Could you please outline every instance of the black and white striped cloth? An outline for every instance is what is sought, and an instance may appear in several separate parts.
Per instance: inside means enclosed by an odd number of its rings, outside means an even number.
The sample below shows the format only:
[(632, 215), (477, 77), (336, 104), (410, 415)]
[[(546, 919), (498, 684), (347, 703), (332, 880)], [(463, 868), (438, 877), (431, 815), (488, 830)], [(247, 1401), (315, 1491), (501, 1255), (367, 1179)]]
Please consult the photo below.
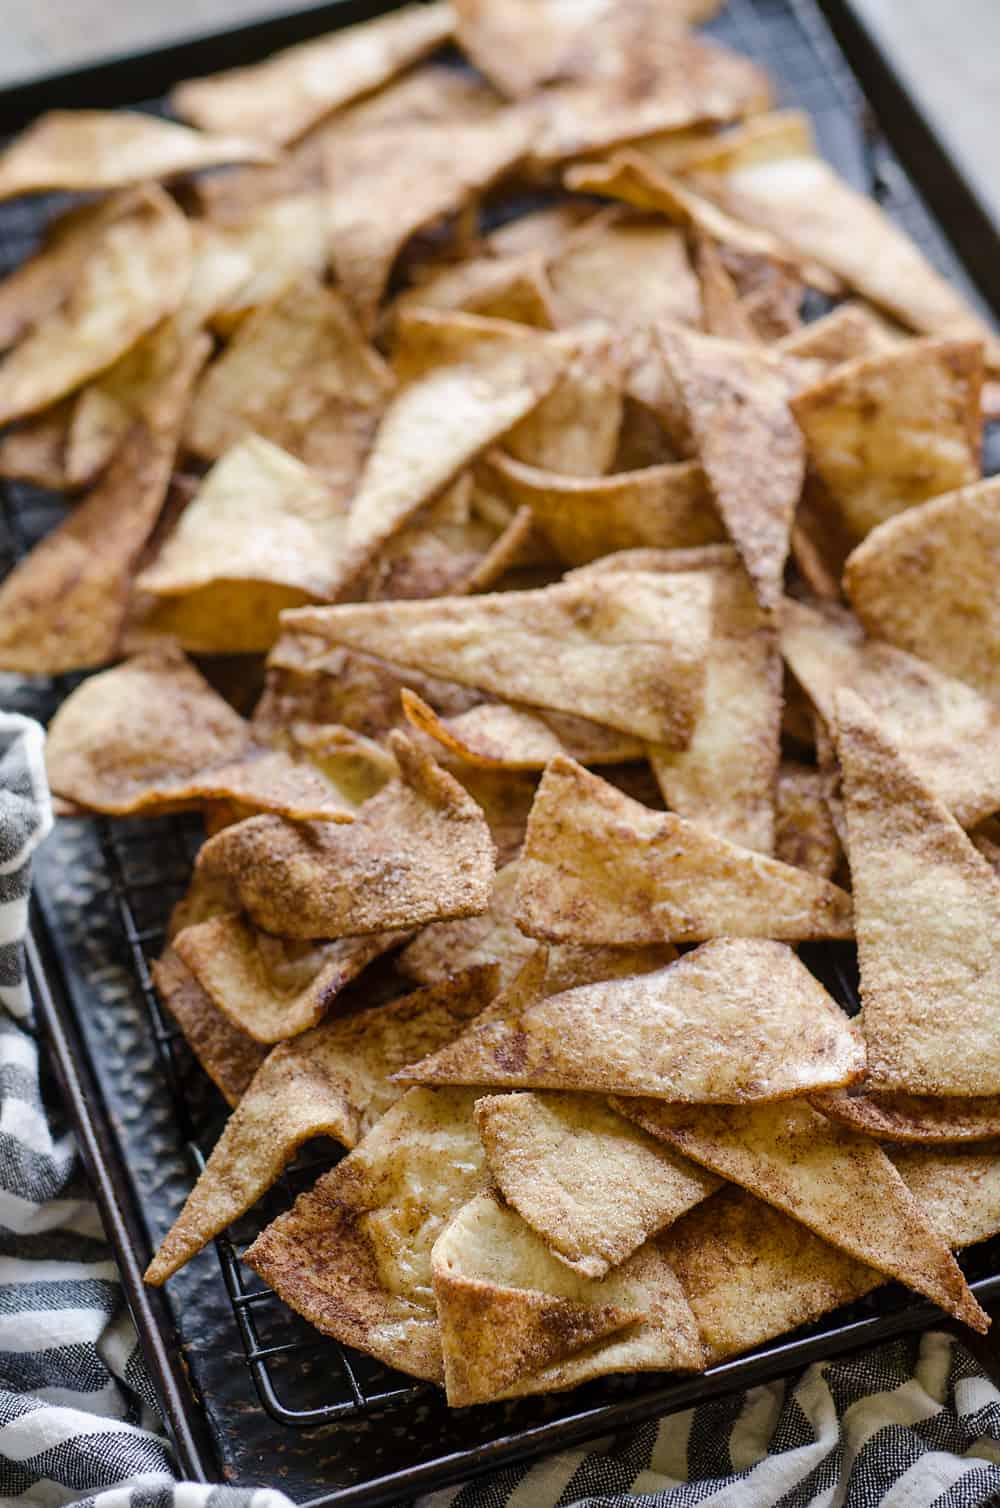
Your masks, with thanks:
[[(0, 1508), (62, 1508), (291, 1508), (290, 1499), (273, 1489), (244, 1490), (178, 1483), (108, 1246), (57, 1103), (45, 1088), (25, 984), (21, 944), (27, 922), (31, 853), (52, 825), (39, 726), (23, 717), (0, 713)], [(845, 1361), (814, 1366), (798, 1376), (661, 1419), (620, 1437), (428, 1496), (420, 1508), (557, 1508), (574, 1503), (619, 1508), (967, 1508), (1000, 1501), (1000, 1394), (953, 1336), (934, 1331)]]

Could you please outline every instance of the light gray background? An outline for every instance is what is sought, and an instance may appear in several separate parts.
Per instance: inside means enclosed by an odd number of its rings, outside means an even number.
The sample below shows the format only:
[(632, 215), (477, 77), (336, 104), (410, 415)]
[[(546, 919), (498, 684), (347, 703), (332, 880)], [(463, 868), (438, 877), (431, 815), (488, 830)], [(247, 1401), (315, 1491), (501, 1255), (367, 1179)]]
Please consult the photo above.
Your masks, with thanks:
[[(859, 12), (888, 43), (897, 65), (939, 132), (961, 160), (981, 197), (1000, 224), (1000, 0), (853, 0)], [(0, 84), (115, 52), (126, 51), (266, 14), (282, 8), (282, 0), (0, 0), (0, 25), (4, 39), (0, 52)]]

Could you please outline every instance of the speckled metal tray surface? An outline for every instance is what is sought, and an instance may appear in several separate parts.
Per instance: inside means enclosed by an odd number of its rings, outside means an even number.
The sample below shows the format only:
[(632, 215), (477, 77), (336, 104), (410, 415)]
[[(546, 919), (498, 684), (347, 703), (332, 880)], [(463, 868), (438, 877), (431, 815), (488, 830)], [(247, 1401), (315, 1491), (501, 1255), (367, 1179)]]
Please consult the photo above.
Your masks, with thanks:
[[(184, 888), (200, 833), (190, 819), (62, 822), (39, 858), (32, 968), (41, 1016), (112, 1239), (183, 1472), (197, 1479), (280, 1486), (301, 1504), (385, 1503), (592, 1438), (939, 1319), (937, 1311), (892, 1287), (774, 1345), (692, 1379), (641, 1375), (595, 1382), (570, 1394), (451, 1412), (436, 1388), (416, 1385), (318, 1335), (241, 1269), (240, 1245), (337, 1156), (331, 1143), (314, 1143), (253, 1219), (201, 1254), (159, 1294), (143, 1289), (140, 1272), (178, 1211), (224, 1119), (224, 1106), (156, 1005), (147, 964), (161, 949), (166, 915)], [(766, 65), (784, 101), (809, 110), (824, 154), (858, 187), (874, 194), (935, 262), (978, 301), (955, 248), (970, 266), (996, 270), (997, 286), (980, 283), (1000, 310), (1000, 259), (992, 229), (938, 148), (924, 150), (926, 132), (880, 58), (864, 48), (838, 0), (827, 6), (883, 111), (878, 119), (812, 0), (731, 0), (711, 32)], [(13, 129), (46, 105), (125, 104), (148, 99), (178, 77), (219, 68), (387, 8), (364, 0), (342, 0), (228, 33), (0, 93), (0, 129)], [(31, 487), (0, 485), (0, 575), (63, 515), (61, 500)], [(51, 206), (21, 200), (0, 208), (0, 273), (28, 253)], [(47, 719), (73, 680), (35, 681), (0, 675), (0, 703)], [(811, 949), (808, 960), (845, 1004), (854, 1001), (852, 949), (833, 945)], [(1000, 1297), (1000, 1242), (977, 1248), (966, 1264), (981, 1302)], [(896, 143), (936, 206), (955, 210), (951, 245), (915, 191), (883, 132), (896, 128)]]

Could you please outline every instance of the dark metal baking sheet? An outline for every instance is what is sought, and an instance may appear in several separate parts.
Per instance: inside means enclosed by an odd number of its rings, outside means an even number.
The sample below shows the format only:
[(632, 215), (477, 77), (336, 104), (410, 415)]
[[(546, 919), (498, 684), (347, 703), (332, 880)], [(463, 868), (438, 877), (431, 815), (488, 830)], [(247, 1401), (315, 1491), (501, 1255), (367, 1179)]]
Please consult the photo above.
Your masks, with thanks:
[[(241, 1271), (231, 1247), (204, 1252), (159, 1294), (143, 1289), (140, 1272), (184, 1200), (201, 1150), (211, 1145), (225, 1114), (221, 1103), (155, 1006), (147, 965), (160, 949), (167, 910), (183, 889), (197, 833), (184, 819), (62, 823), (40, 856), (35, 949), (31, 959), (40, 1015), (48, 1033), (182, 1468), (189, 1477), (281, 1486), (298, 1502), (379, 1504), (620, 1429), (646, 1418), (938, 1320), (937, 1311), (892, 1287), (790, 1338), (695, 1378), (630, 1377), (597, 1382), (568, 1395), (452, 1412), (435, 1389), (410, 1384), (320, 1338)], [(991, 227), (966, 215), (956, 217), (952, 246), (928, 214), (888, 143), (911, 150), (909, 164), (923, 186), (910, 104), (877, 87), (878, 122), (836, 47), (813, 0), (732, 0), (711, 31), (768, 66), (783, 98), (810, 110), (824, 154), (858, 187), (873, 192), (943, 270), (969, 290), (963, 265), (1000, 268)], [(0, 93), (0, 129), (13, 129), (48, 106), (147, 102), (177, 78), (246, 61), (311, 34), (391, 8), (374, 0), (337, 0), (216, 37), (202, 38)], [(0, 486), (0, 572), (62, 515), (60, 502), (30, 487)], [(45, 212), (35, 200), (0, 206), (0, 270), (13, 266), (32, 246)], [(66, 682), (24, 682), (0, 675), (0, 700), (46, 718), (66, 689)], [(1000, 1243), (988, 1243), (966, 1259), (980, 1301), (1000, 1298)], [(330, 1144), (314, 1147), (274, 1199), (279, 1205), (314, 1176)], [(965, 186), (948, 163), (935, 158), (927, 189), (961, 196)], [(873, 79), (871, 50), (863, 36), (844, 34), (858, 67)], [(1000, 287), (983, 281), (984, 302), (1000, 309)], [(836, 993), (849, 996), (851, 982), (834, 966)], [(842, 0), (826, 0), (825, 6), (842, 25)], [(846, 955), (816, 955), (824, 972)]]

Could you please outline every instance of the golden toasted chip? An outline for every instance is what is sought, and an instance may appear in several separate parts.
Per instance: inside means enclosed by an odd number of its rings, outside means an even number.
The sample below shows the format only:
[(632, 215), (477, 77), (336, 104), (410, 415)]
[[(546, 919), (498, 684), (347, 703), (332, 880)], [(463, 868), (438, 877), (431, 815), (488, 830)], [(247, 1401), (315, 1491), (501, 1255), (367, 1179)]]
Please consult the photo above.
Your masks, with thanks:
[(700, 825), (670, 813), (652, 811), (561, 755), (549, 763), (534, 803), (519, 870), (517, 921), (524, 931), (547, 940), (619, 946), (665, 941), (694, 941), (723, 936), (806, 938), (853, 936), (850, 897), (832, 883), (723, 840)]
[(125, 624), (132, 572), (160, 513), (167, 492), (184, 415), (195, 379), (208, 354), (208, 337), (194, 338), (175, 370), (166, 378), (143, 419), (133, 427), (108, 471), (88, 497), (9, 574), (0, 589), (0, 668), (50, 674), (104, 664), (118, 652)]
[(449, 6), (442, 4), (409, 6), (364, 24), (339, 30), (275, 54), (264, 62), (181, 83), (169, 97), (177, 114), (208, 130), (236, 128), (258, 142), (280, 145), (291, 142), (339, 106), (374, 89), (449, 39), (454, 20)]
[(865, 630), (917, 655), (970, 684), (995, 701), (1000, 701), (1000, 611), (991, 564), (1000, 545), (1000, 479), (994, 478), (912, 508), (878, 528), (850, 555), (845, 571), (845, 587)]
[(566, 476), (524, 465), (496, 450), (488, 457), (489, 481), (512, 503), (530, 508), (538, 528), (562, 560), (575, 567), (609, 554), (638, 547), (674, 548), (692, 546), (723, 539), (724, 533), (704, 472), (697, 462), (666, 464), (609, 476)]
[(655, 1101), (622, 1100), (613, 1102), (629, 1118), (676, 1149), (780, 1209), (856, 1259), (922, 1293), (973, 1328), (985, 1333), (990, 1321), (977, 1304), (951, 1252), (881, 1148), (820, 1115), (804, 1101), (750, 1107), (672, 1106)]
[(251, 1208), (274, 1183), (300, 1146), (313, 1137), (327, 1135), (351, 1149), (404, 1092), (388, 1082), (390, 1073), (423, 1047), (445, 1041), (489, 1001), (494, 980), (492, 970), (480, 969), (384, 1005), (318, 1027), (293, 1041), (280, 1044), (270, 1053), (226, 1125), (179, 1216), (148, 1267), (144, 1281), (160, 1286), (212, 1238)]
[(110, 221), (99, 221), (96, 237), (60, 303), (46, 312), (0, 364), (0, 424), (47, 407), (111, 364), (155, 324), (178, 307), (187, 288), (191, 270), (191, 235), (186, 219), (163, 191), (152, 185), (136, 192)]
[(572, 325), (587, 320), (599, 320), (616, 334), (631, 327), (643, 328), (662, 319), (697, 326), (702, 315), (698, 284), (689, 260), (682, 232), (659, 221), (606, 215), (577, 232), (547, 268), (554, 308), (562, 325)]
[(244, 918), (230, 912), (187, 927), (174, 938), (175, 951), (220, 1011), (252, 1040), (269, 1044), (296, 1036), (321, 1020), (340, 993), (371, 961), (406, 940), (406, 932), (388, 932), (315, 943), (275, 936), (260, 931)]
[(504, 1207), (492, 1193), (479, 1194), (460, 1210), (437, 1240), (432, 1255), (433, 1284), (438, 1308), (448, 1401), (454, 1406), (575, 1386), (586, 1379), (620, 1371), (659, 1369), (697, 1369), (702, 1363), (701, 1345), (690, 1309), (671, 1270), (655, 1247), (649, 1245), (601, 1283), (575, 1274), (551, 1256), (540, 1239), (517, 1213)]
[(953, 818), (884, 734), (869, 706), (851, 691), (837, 693), (837, 750), (840, 759), (856, 916), (865, 1035), (869, 1050), (869, 1082), (871, 1089), (923, 1094), (976, 1096), (1000, 1094), (1000, 1047), (995, 1028), (998, 979), (994, 957), (1000, 913), (1000, 880)]
[(373, 348), (366, 344), (346, 305), (337, 292), (306, 278), (288, 286), (278, 297), (246, 318), (219, 359), (208, 369), (195, 397), (186, 441), (197, 454), (213, 460), (251, 433), (259, 434), (314, 467), (345, 502), (353, 492), (379, 416), (392, 388), (391, 375)]
[(789, 356), (826, 361), (835, 367), (847, 362), (863, 358), (884, 355), (899, 348), (906, 338), (902, 333), (894, 336), (888, 322), (861, 300), (849, 300), (839, 305), (829, 313), (793, 332), (779, 342), (780, 349)]
[(327, 199), (324, 193), (315, 191), (291, 194), (257, 205), (244, 217), (216, 230), (223, 254), (240, 261), (246, 270), (225, 297), (218, 299), (212, 310), (212, 324), (226, 332), (249, 312), (277, 297), (287, 285), (305, 276), (321, 280), (328, 267), (330, 254), (327, 230)]
[(578, 335), (578, 345), (562, 375), (542, 401), (503, 437), (503, 449), (517, 460), (553, 472), (572, 475), (592, 475), (604, 473), (612, 463), (617, 444), (623, 405), (621, 360), (610, 339), (600, 332)]
[(546, 263), (559, 252), (574, 233), (587, 223), (595, 220), (594, 207), (579, 201), (567, 200), (547, 205), (502, 223), (484, 238), (484, 247), (489, 255), (500, 258), (518, 257), (531, 252), (541, 253)]
[(293, 1308), (323, 1332), (417, 1376), (443, 1382), (444, 1373), (431, 1273), (431, 1248), (447, 1222), (480, 1188), (485, 1180), (482, 1148), (472, 1120), (474, 1092), (412, 1090), (386, 1112), (355, 1149), (258, 1237), (243, 1259)]
[(978, 1142), (1000, 1136), (1000, 1096), (967, 1099), (948, 1099), (926, 1096), (871, 1092), (862, 1084), (843, 1090), (810, 1097), (814, 1107), (830, 1118), (855, 1130), (882, 1140), (897, 1142)]
[(24, 481), (53, 490), (70, 490), (66, 466), (66, 448), (74, 402), (71, 397), (23, 422), (18, 428), (8, 432), (0, 441), (0, 476), (11, 480)]
[(734, 280), (727, 268), (715, 240), (701, 232), (695, 232), (695, 266), (700, 286), (702, 313), (702, 325), (707, 334), (755, 345), (759, 339), (754, 323), (740, 297)]
[(791, 525), (804, 480), (805, 460), (803, 439), (788, 408), (785, 383), (768, 352), (692, 332), (674, 330), (660, 332), (668, 364), (681, 396), (699, 456), (723, 521), (746, 566), (762, 607), (773, 610), (780, 600)]
[(237, 905), (236, 897), (228, 881), (194, 871), (191, 876), (185, 893), (171, 910), (166, 931), (167, 941), (171, 942), (184, 929), (211, 918), (236, 909)]
[(808, 459), (821, 478), (843, 534), (853, 545), (890, 517), (926, 499), (973, 482), (980, 476), (980, 395), (983, 377), (982, 344), (965, 340), (911, 340), (897, 350), (847, 364), (819, 384), (794, 395), (790, 407), (806, 439)]
[(152, 975), (160, 1000), (177, 1022), (194, 1055), (231, 1107), (237, 1104), (266, 1055), (266, 1049), (232, 1024), (217, 1008), (174, 951), (168, 948), (163, 957), (152, 965)]
[(719, 1187), (718, 1178), (680, 1157), (611, 1110), (598, 1095), (514, 1093), (481, 1098), (475, 1105), (476, 1124), (484, 1144), (489, 1171), (504, 1196), (562, 1262), (587, 1277), (600, 1278), (619, 1265), (647, 1239)]
[(404, 688), (401, 695), (406, 716), (413, 727), (426, 734), (461, 759), (477, 766), (509, 769), (542, 770), (553, 756), (562, 752), (584, 764), (615, 764), (644, 758), (645, 745), (611, 728), (564, 714), (538, 712), (502, 703), (488, 703), (449, 719), (443, 719), (416, 694)]
[(901, 1147), (893, 1149), (892, 1160), (928, 1218), (952, 1247), (963, 1247), (987, 1239), (1000, 1229), (1000, 1161), (995, 1144), (986, 1149)]
[(95, 203), (77, 207), (51, 221), (47, 227), (40, 248), (5, 276), (0, 284), (0, 348), (7, 348), (62, 305), (79, 279), (85, 262), (99, 243), (100, 232), (123, 213), (132, 211), (135, 196), (125, 191)]
[(574, 714), (668, 746), (684, 746), (700, 709), (712, 582), (702, 572), (673, 577), (635, 572), (589, 581), (565, 583), (540, 590), (413, 603), (299, 609), (285, 617), (286, 626), (474, 686), (488, 692), (552, 710)]
[(806, 870), (825, 879), (832, 878), (840, 862), (841, 846), (828, 806), (829, 781), (825, 772), (791, 761), (782, 761), (778, 774), (775, 811), (775, 857), (784, 863)]
[(389, 736), (389, 748), (399, 763), (401, 775), (365, 804), (354, 823), (294, 826), (276, 817), (255, 817), (220, 832), (200, 850), (198, 866), (231, 877), (244, 907), (258, 925), (283, 937), (331, 939), (415, 926), (443, 918), (475, 914), (487, 908), (494, 869), (494, 846), (481, 810), (454, 779), (397, 732)]
[(547, 979), (544, 949), (530, 958), (512, 985), (453, 1043), (401, 1072), (403, 1081), (423, 1083), (474, 1083), (654, 1096), (672, 1101), (732, 1103), (784, 1098), (806, 1092), (818, 1081), (838, 1085), (855, 1079), (864, 1071), (864, 1049), (860, 1034), (786, 945), (767, 940), (733, 938), (710, 942), (666, 967), (640, 976), (582, 985), (553, 995)]
[(786, 660), (828, 726), (835, 722), (834, 698), (838, 687), (845, 686), (857, 692), (870, 706), (887, 738), (897, 746), (910, 765), (966, 829), (1000, 808), (1000, 710), (995, 703), (921, 659), (881, 642), (861, 642), (857, 623), (847, 615), (836, 617), (821, 614), (802, 603), (787, 598), (782, 613), (782, 647)]
[(422, 269), (416, 269), (417, 283), (398, 297), (393, 307), (396, 315), (421, 308), (461, 311), (528, 324), (543, 329), (554, 329), (556, 321), (545, 271), (545, 256), (535, 249), (517, 256), (502, 257), (484, 256), (458, 262), (447, 262), (421, 276)]
[(0, 199), (53, 190), (85, 192), (111, 189), (149, 180), (162, 179), (228, 163), (268, 162), (274, 155), (265, 143), (227, 135), (202, 134), (176, 123), (139, 112), (74, 109), (49, 111), (31, 124), (0, 157)]

